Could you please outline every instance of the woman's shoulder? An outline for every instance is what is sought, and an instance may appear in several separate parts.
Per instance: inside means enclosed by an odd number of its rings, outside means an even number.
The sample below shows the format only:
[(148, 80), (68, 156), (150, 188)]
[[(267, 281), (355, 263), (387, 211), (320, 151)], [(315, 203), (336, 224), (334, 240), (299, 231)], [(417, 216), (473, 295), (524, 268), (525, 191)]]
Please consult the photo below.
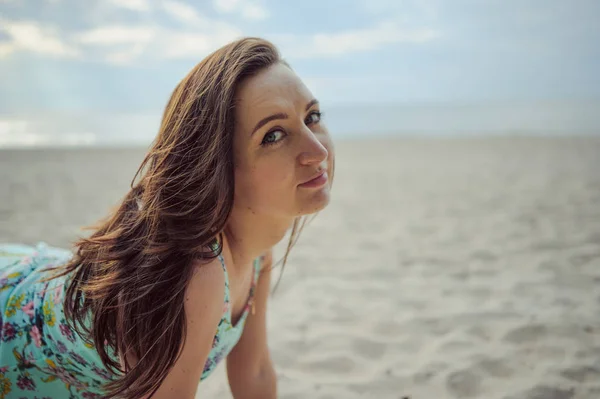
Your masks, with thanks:
[(216, 258), (209, 261), (195, 261), (192, 266), (193, 270), (190, 281), (187, 286), (185, 298), (186, 310), (193, 311), (200, 307), (207, 311), (207, 308), (222, 309), (225, 290), (225, 275), (222, 263), (220, 259)]

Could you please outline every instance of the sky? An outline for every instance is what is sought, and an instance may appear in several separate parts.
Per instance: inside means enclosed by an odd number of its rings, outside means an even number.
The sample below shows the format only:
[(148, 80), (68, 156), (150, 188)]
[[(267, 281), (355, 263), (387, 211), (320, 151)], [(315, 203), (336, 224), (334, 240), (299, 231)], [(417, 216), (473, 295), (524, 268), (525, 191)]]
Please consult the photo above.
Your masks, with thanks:
[[(0, 0), (0, 118), (11, 120), (13, 133), (15, 118), (34, 115), (83, 115), (107, 113), (140, 114), (160, 112), (177, 82), (201, 59), (220, 46), (241, 36), (259, 36), (271, 40), (321, 101), (330, 105), (452, 103), (600, 100), (600, 0), (252, 0)], [(7, 133), (6, 122), (0, 121), (0, 136)]]

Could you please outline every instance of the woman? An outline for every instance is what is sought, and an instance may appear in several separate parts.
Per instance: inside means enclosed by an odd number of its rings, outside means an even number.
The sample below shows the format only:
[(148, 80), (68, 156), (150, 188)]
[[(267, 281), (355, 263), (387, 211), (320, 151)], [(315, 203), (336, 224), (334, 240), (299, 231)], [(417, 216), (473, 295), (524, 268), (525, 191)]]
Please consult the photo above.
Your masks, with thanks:
[(194, 398), (199, 381), (207, 377), (222, 358), (227, 357), (228, 378), (234, 398), (276, 398), (276, 380), (267, 345), (265, 315), (272, 262), (271, 248), (291, 229), (288, 253), (303, 225), (303, 216), (318, 212), (328, 204), (334, 165), (331, 140), (320, 118), (319, 104), (270, 42), (255, 38), (245, 38), (220, 48), (197, 65), (176, 87), (164, 112), (159, 133), (133, 180), (132, 187), (114, 213), (95, 227), (90, 237), (77, 240), (73, 254), (40, 244), (37, 248), (15, 245), (2, 245), (0, 261), (2, 328), (0, 356), (0, 398), (93, 398), (97, 397), (154, 398)]

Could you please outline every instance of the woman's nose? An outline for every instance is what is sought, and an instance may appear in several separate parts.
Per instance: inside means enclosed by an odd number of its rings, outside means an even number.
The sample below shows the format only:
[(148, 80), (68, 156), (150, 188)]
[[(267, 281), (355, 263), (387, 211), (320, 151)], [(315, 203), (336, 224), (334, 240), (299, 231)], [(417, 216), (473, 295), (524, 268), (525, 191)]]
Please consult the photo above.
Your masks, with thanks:
[(328, 151), (326, 147), (318, 138), (315, 134), (311, 131), (307, 136), (301, 152), (299, 155), (299, 160), (302, 165), (306, 165), (317, 164), (322, 162), (327, 159), (328, 155)]

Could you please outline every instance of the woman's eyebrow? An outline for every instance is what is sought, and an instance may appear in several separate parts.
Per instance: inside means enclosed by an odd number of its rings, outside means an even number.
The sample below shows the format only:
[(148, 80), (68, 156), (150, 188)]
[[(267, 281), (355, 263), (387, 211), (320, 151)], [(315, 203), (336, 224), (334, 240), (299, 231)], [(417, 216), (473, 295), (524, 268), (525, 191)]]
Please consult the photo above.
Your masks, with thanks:
[[(264, 126), (268, 123), (274, 120), (287, 119), (289, 116), (285, 113), (278, 113), (266, 117), (260, 120), (256, 125), (252, 131), (251, 136), (258, 130)], [(305, 111), (307, 111), (313, 106), (320, 103), (317, 99), (313, 99), (305, 106)]]
[(312, 99), (307, 105), (305, 109), (305, 111), (307, 111), (313, 106), (320, 103), (319, 102), (317, 99)]
[(268, 123), (274, 120), (283, 119), (287, 119), (288, 115), (284, 113), (277, 113), (264, 118), (257, 123), (252, 132), (251, 137), (255, 132)]

